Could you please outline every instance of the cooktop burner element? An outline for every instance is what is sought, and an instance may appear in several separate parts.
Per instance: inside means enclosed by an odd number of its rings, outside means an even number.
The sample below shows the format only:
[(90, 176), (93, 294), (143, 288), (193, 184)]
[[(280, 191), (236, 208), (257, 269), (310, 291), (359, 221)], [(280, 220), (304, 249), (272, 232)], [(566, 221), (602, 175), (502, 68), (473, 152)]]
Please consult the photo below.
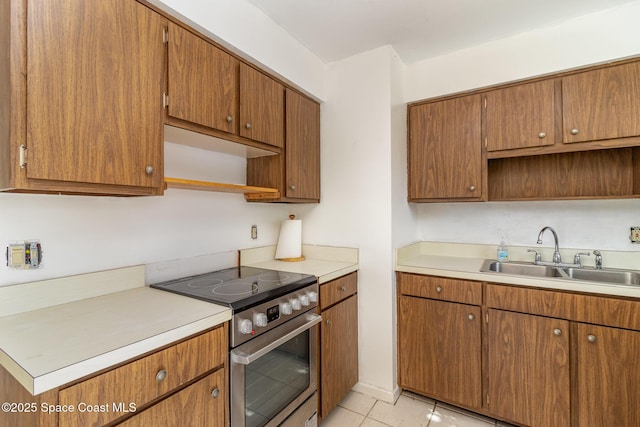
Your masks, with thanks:
[(274, 299), (302, 288), (316, 282), (315, 276), (297, 273), (263, 269), (252, 267), (241, 266), (165, 282), (149, 285), (152, 287), (203, 300), (223, 304), (227, 304), (232, 307), (234, 313), (254, 306), (262, 302)]

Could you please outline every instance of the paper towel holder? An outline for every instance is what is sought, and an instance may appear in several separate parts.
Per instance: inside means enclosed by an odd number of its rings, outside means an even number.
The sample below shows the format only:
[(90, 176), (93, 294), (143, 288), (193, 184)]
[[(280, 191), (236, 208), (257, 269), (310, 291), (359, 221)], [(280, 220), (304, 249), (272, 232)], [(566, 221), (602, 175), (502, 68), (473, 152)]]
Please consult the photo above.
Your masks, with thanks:
[(291, 262), (297, 262), (305, 260), (305, 258), (301, 252), (301, 220), (295, 220), (295, 215), (291, 214), (288, 220), (283, 220), (281, 227), (278, 241), (276, 249), (275, 259), (280, 261)]

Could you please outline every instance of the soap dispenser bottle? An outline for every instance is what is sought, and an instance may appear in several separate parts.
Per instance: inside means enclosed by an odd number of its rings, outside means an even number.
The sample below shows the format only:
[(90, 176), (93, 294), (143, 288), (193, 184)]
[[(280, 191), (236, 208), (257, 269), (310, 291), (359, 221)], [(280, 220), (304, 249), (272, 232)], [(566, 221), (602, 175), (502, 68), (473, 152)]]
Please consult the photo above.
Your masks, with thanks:
[(503, 236), (497, 249), (497, 261), (502, 262), (508, 262), (509, 258), (508, 252), (508, 248), (505, 243), (504, 238)]

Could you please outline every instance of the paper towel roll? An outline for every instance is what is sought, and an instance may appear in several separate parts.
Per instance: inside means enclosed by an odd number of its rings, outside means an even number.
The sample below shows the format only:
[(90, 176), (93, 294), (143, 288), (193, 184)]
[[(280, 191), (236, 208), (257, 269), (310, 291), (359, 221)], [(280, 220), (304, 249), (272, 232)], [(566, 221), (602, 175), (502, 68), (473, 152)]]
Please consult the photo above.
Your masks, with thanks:
[(301, 220), (295, 220), (295, 215), (290, 215), (290, 219), (282, 221), (279, 237), (276, 250), (275, 258), (284, 261), (302, 261), (304, 258), (301, 253), (301, 242), (302, 224)]

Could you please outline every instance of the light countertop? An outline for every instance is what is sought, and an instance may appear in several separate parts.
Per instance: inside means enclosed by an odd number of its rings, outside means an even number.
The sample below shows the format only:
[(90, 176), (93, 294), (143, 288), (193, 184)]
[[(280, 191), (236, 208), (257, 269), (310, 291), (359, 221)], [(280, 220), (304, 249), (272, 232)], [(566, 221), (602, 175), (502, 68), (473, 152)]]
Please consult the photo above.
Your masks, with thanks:
[(318, 276), (318, 283), (322, 284), (355, 271), (359, 269), (358, 258), (358, 250), (353, 248), (330, 247), (326, 246), (302, 245), (302, 253), (306, 260), (295, 262), (289, 262), (274, 260), (276, 246), (264, 247), (240, 250), (241, 265), (313, 275)]
[[(7, 294), (14, 300), (29, 301), (29, 295), (40, 295), (33, 307), (27, 303), (19, 312), (0, 305), (0, 362), (31, 394), (36, 395), (125, 361), (228, 321), (232, 312), (226, 307), (185, 297), (144, 286), (144, 266), (126, 269), (124, 280), (122, 270), (118, 270), (74, 276), (71, 280), (89, 287), (95, 277), (101, 289), (82, 299), (51, 297), (52, 306), (43, 306), (41, 293), (51, 293), (57, 286), (64, 287), (69, 295), (68, 281), (61, 279), (0, 288), (0, 299)], [(114, 277), (123, 281), (116, 286), (107, 286)], [(20, 298), (20, 286), (24, 286), (25, 295)]]
[[(483, 245), (431, 242), (418, 242), (396, 250), (396, 271), (462, 279), (564, 290), (640, 298), (640, 287), (553, 278), (540, 278), (518, 275), (508, 275), (503, 273), (485, 272), (479, 272), (486, 259), (495, 259), (496, 253), (496, 245)], [(640, 264), (640, 252), (624, 252), (602, 251), (605, 262), (605, 268), (623, 268), (636, 269)], [(520, 261), (532, 261), (532, 254), (526, 252), (527, 247), (510, 247), (510, 259)], [(576, 252), (586, 252), (586, 250), (574, 249), (561, 250), (564, 259), (571, 259)], [(542, 259), (551, 259), (553, 248), (542, 248)], [(593, 257), (583, 257), (584, 264), (588, 266), (593, 263)]]

